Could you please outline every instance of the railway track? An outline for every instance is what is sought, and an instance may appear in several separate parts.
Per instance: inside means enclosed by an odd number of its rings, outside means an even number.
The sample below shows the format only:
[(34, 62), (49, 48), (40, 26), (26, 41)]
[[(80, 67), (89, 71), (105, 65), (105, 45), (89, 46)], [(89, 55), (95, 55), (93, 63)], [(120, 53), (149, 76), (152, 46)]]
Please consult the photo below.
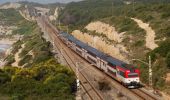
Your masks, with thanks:
[[(102, 96), (100, 95), (90, 82), (80, 70), (79, 74), (80, 73), (81, 80), (83, 77), (83, 82), (82, 80), (81, 85), (85, 91), (85, 93), (87, 93), (91, 100), (103, 100)], [(61, 49), (63, 50), (63, 52), (67, 55), (63, 56), (69, 67), (76, 73), (76, 69), (73, 69), (72, 66), (76, 68), (77, 67), (75, 63), (76, 62), (72, 60), (72, 59), (65, 49), (66, 48)], [(86, 85), (90, 85), (90, 88), (89, 89), (85, 89), (89, 86)], [(96, 92), (94, 93), (96, 94), (92, 93), (89, 93), (92, 91)], [(67, 58), (69, 58), (70, 61), (69, 62)], [(60, 43), (58, 41), (55, 42)], [(64, 47), (62, 45), (59, 46)], [(94, 96), (97, 95), (97, 97)], [(84, 84), (85, 83), (87, 84)], [(90, 92), (89, 91), (90, 89)]]
[[(77, 68), (75, 61), (79, 61), (80, 60), (76, 59), (73, 61), (71, 57), (73, 57), (73, 55), (69, 54), (68, 53), (64, 45), (58, 38), (56, 35), (56, 33), (52, 30), (51, 29), (51, 33), (50, 35), (51, 39), (53, 39), (55, 45), (62, 55), (66, 62), (70, 68), (70, 69), (76, 73), (76, 66)], [(91, 83), (80, 70), (79, 74), (79, 78), (80, 76), (81, 83), (80, 83), (85, 92), (88, 96), (90, 100), (103, 100), (103, 98), (100, 94)], [(47, 27), (49, 27), (48, 31), (50, 31), (50, 26)], [(61, 48), (63, 49), (60, 49)], [(62, 53), (63, 52), (65, 53)]]
[[(47, 27), (48, 27), (52, 34), (50, 34), (52, 39), (53, 39), (56, 44), (54, 45), (61, 51), (59, 52), (64, 52), (64, 54), (62, 54), (65, 60), (70, 68), (71, 69), (75, 72), (76, 72), (76, 66), (75, 61), (79, 61), (79, 59), (75, 58), (77, 59), (72, 60), (72, 58), (70, 58), (75, 56), (73, 55), (72, 54), (68, 52), (68, 47), (66, 47), (64, 43), (59, 40), (57, 35), (56, 34), (57, 30), (56, 30), (52, 28), (54, 26), (50, 26), (50, 24), (46, 22)], [(90, 82), (85, 76), (82, 72), (78, 72), (80, 73), (80, 78), (82, 78), (81, 83), (81, 85), (87, 95), (88, 95), (89, 99), (94, 100), (103, 100), (103, 98), (100, 94)], [(154, 97), (143, 91), (139, 89), (132, 89), (134, 90), (129, 90), (139, 97), (139, 100), (159, 100), (159, 99)], [(62, 51), (61, 49), (62, 46)], [(88, 89), (86, 88), (89, 87)]]
[(134, 89), (130, 90), (132, 91), (136, 94), (138, 95), (145, 100), (161, 100), (161, 99), (155, 96), (148, 93), (147, 93), (141, 89), (140, 88), (138, 89)]

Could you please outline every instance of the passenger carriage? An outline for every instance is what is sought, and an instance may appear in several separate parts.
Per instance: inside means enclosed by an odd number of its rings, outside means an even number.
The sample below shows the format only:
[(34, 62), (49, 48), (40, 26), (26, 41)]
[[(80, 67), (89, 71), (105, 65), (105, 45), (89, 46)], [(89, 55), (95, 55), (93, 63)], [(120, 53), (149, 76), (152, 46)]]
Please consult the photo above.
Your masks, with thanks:
[(90, 46), (85, 43), (82, 42), (75, 38), (70, 34), (68, 33), (62, 32), (59, 37), (65, 44), (73, 50), (79, 55), (85, 59), (89, 62), (91, 63), (101, 70), (102, 70), (107, 74), (113, 78), (119, 81), (124, 85), (130, 88), (132, 88), (139, 87), (140, 83), (139, 76), (139, 70), (132, 65), (126, 63), (115, 58), (110, 56), (110, 55), (104, 53)]

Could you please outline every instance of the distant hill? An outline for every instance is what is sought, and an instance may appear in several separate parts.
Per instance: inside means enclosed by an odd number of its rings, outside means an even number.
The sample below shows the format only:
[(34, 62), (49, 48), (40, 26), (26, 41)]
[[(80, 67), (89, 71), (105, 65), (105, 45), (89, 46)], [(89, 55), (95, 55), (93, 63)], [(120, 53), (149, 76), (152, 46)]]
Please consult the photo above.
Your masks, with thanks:
[(34, 2), (22, 1), (17, 2), (23, 5), (31, 6), (35, 6), (44, 7), (44, 4), (42, 4)]

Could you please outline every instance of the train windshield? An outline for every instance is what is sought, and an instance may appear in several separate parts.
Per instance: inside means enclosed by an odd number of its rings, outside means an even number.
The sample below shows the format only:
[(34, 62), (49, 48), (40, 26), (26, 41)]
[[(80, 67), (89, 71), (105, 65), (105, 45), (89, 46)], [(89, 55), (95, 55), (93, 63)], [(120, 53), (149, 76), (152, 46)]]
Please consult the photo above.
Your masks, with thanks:
[(129, 72), (128, 77), (138, 77), (138, 73), (130, 73)]

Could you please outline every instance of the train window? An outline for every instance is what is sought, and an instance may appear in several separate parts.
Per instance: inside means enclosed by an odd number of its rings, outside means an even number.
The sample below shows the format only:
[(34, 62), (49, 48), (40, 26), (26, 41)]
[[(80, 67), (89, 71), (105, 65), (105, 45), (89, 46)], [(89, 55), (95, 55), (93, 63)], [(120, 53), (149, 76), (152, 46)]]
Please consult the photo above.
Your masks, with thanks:
[(108, 61), (108, 65), (113, 68), (115, 69), (116, 67), (117, 66), (113, 64), (109, 62)]
[(95, 63), (97, 62), (91, 58), (88, 56), (87, 55), (87, 59), (92, 62)]
[(108, 72), (112, 75), (116, 76), (116, 72), (114, 72), (109, 69), (108, 68)]
[(76, 47), (76, 52), (80, 54), (83, 53), (78, 49)]
[(96, 55), (88, 51), (88, 55), (89, 54), (94, 57), (96, 57)]
[(128, 77), (138, 77), (138, 73), (130, 73), (129, 72)]
[(82, 48), (80, 46), (76, 44), (77, 47)]
[(124, 72), (120, 71), (119, 70), (119, 75), (123, 76), (124, 77), (125, 77)]

